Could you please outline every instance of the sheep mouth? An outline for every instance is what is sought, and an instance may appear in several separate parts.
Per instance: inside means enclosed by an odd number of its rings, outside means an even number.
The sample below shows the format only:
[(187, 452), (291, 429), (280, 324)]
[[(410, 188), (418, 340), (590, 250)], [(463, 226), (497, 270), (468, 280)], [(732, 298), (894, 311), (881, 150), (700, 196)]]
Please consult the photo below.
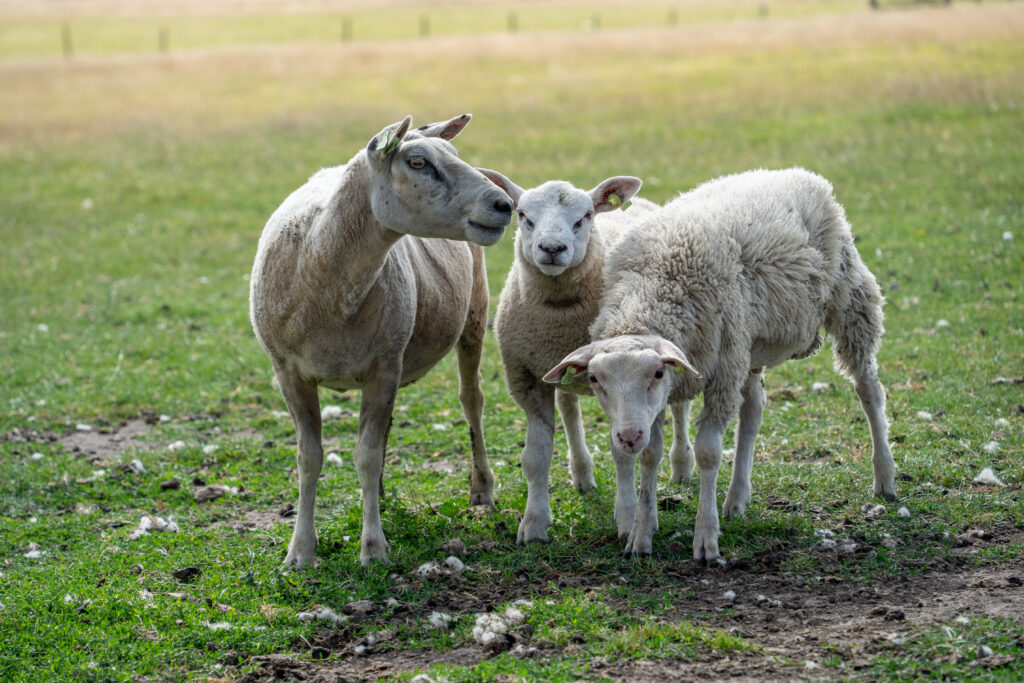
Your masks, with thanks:
[(471, 227), (478, 230), (485, 232), (498, 232), (503, 233), (505, 229), (505, 225), (494, 226), (482, 224), (472, 220), (467, 221)]
[(505, 225), (495, 226), (483, 224), (472, 220), (467, 220), (468, 229), (466, 236), (470, 241), (483, 246), (491, 246), (499, 242), (504, 235), (505, 229)]

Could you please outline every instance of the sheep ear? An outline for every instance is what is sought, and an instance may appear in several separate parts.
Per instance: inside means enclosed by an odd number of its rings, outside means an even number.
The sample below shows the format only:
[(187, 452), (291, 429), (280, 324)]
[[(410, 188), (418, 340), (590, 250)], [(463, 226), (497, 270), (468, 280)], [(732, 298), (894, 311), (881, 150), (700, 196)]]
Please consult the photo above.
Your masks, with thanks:
[(592, 358), (595, 354), (595, 344), (589, 344), (574, 351), (548, 372), (542, 379), (549, 383), (569, 383), (577, 373), (586, 371)]
[(478, 171), (506, 193), (511, 198), (513, 205), (518, 206), (519, 200), (524, 192), (524, 190), (502, 174), (496, 171), (484, 168), (477, 168)]
[(412, 116), (407, 116), (404, 120), (393, 124), (385, 128), (370, 140), (367, 147), (368, 152), (372, 155), (376, 154), (383, 158), (391, 154), (397, 147), (408, 131), (412, 123)]
[(450, 140), (456, 137), (468, 124), (472, 118), (472, 114), (466, 113), (445, 122), (439, 122), (425, 125), (418, 128), (417, 131), (425, 137), (439, 137), (445, 140)]
[(642, 181), (638, 178), (630, 176), (619, 176), (609, 178), (590, 191), (596, 213), (627, 208), (631, 199), (635, 196), (642, 186)]
[(657, 349), (662, 363), (673, 366), (675, 373), (692, 372), (696, 377), (700, 377), (700, 373), (694, 367), (679, 348), (668, 340), (661, 339)]

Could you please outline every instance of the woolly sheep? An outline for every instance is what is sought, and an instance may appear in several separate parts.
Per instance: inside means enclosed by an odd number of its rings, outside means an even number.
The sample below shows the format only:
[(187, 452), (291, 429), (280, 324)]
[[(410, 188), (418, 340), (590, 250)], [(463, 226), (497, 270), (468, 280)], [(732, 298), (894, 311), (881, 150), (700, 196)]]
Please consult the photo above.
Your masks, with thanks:
[[(552, 521), (548, 484), (553, 445), (555, 402), (561, 414), (569, 448), (569, 465), (574, 487), (579, 491), (594, 490), (593, 461), (586, 444), (577, 393), (591, 393), (586, 385), (566, 385), (571, 391), (554, 388), (540, 380), (552, 365), (589, 339), (588, 330), (596, 314), (603, 285), (604, 253), (623, 233), (659, 208), (656, 204), (636, 197), (629, 212), (612, 210), (626, 205), (641, 187), (640, 179), (626, 176), (609, 178), (587, 193), (565, 181), (550, 181), (526, 191), (495, 170), (479, 169), (513, 199), (518, 218), (513, 265), (500, 298), (494, 325), (511, 395), (527, 414), (527, 437), (521, 461), (528, 488), (526, 508), (517, 533), (518, 542), (546, 541)], [(674, 481), (691, 476), (694, 456), (687, 437), (689, 402), (672, 406), (677, 428), (671, 456)]]
[[(822, 326), (834, 339), (835, 368), (852, 380), (869, 423), (873, 445), (874, 494), (895, 499), (894, 465), (887, 441), (884, 392), (877, 376), (876, 352), (883, 332), (882, 296), (876, 281), (859, 256), (843, 211), (826, 180), (803, 169), (752, 171), (713, 180), (675, 199), (624, 238), (606, 258), (607, 285), (590, 336), (594, 341), (572, 352), (543, 378), (556, 383), (571, 366), (586, 378), (610, 420), (613, 458), (631, 474), (627, 482), (621, 477), (615, 512), (620, 531), (630, 529), (625, 553), (650, 554), (652, 536), (657, 527), (656, 502), (657, 466), (661, 456), (665, 401), (691, 399), (703, 391), (705, 407), (697, 420), (695, 455), (701, 474), (693, 549), (695, 561), (718, 562), (719, 523), (715, 493), (724, 430), (733, 416), (739, 413), (733, 475), (723, 507), (723, 516), (742, 516), (749, 501), (753, 447), (765, 404), (762, 370), (818, 351)], [(631, 478), (638, 455), (642, 466), (639, 501)]]
[(323, 455), (318, 387), (362, 390), (357, 446), (353, 450), (364, 502), (360, 558), (363, 565), (388, 557), (379, 512), (383, 460), (397, 389), (420, 378), (456, 345), (460, 378), (460, 398), (470, 431), (473, 459), (470, 503), (477, 505), (493, 505), (493, 476), (487, 462), (481, 427), (483, 400), (478, 371), (487, 316), (488, 296), (482, 246), (498, 243), (511, 219), (512, 206), (507, 196), (459, 157), (450, 142), (472, 118), (468, 114), (411, 131), (411, 116), (384, 129), (345, 165), (322, 170), (289, 196), (271, 216), (260, 239), (251, 280), (251, 320), (258, 340), (269, 356), (298, 434), (299, 499), (296, 522), (285, 563), (301, 566), (312, 562), (317, 541), (314, 524), (314, 504)]

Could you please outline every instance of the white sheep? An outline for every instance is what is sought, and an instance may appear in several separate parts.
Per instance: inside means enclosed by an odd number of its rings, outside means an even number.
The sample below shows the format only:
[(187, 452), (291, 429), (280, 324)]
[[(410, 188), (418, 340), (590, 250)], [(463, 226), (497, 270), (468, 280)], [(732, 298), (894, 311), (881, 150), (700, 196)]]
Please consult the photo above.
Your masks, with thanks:
[(469, 427), (473, 458), (470, 503), (493, 505), (493, 476), (487, 462), (481, 423), (483, 399), (478, 372), (487, 317), (488, 296), (482, 247), (498, 243), (511, 219), (512, 206), (507, 196), (459, 157), (450, 142), (471, 121), (468, 114), (410, 131), (411, 117), (385, 128), (345, 165), (322, 170), (289, 196), (271, 216), (260, 239), (251, 280), (251, 320), (258, 339), (268, 355), (298, 434), (299, 501), (295, 526), (285, 563), (301, 566), (312, 562), (317, 541), (314, 524), (314, 504), (323, 455), (318, 387), (362, 390), (357, 446), (353, 450), (364, 502), (360, 560), (364, 565), (388, 556), (378, 508), (384, 455), (397, 389), (420, 378), (455, 345), (460, 375), (460, 398)]
[[(526, 191), (495, 170), (479, 169), (513, 199), (518, 219), (513, 265), (500, 296), (494, 328), (504, 364), (509, 392), (527, 415), (527, 437), (521, 460), (528, 489), (526, 508), (518, 530), (517, 542), (547, 541), (552, 519), (548, 487), (554, 432), (554, 408), (557, 400), (569, 447), (569, 466), (574, 487), (579, 491), (594, 490), (593, 461), (586, 444), (577, 393), (591, 393), (586, 384), (570, 384), (557, 390), (540, 379), (554, 364), (589, 339), (589, 328), (597, 312), (603, 285), (604, 254), (623, 233), (659, 208), (656, 204), (637, 197), (628, 212), (612, 210), (626, 206), (642, 186), (640, 179), (627, 176), (609, 178), (587, 193), (565, 181), (550, 181)], [(691, 476), (694, 457), (687, 437), (689, 402), (673, 405), (676, 435), (671, 455), (674, 482)]]
[[(876, 352), (883, 332), (882, 296), (876, 281), (859, 256), (843, 211), (826, 180), (801, 168), (781, 171), (752, 171), (710, 181), (668, 203), (622, 239), (606, 259), (607, 280), (598, 315), (590, 330), (593, 342), (573, 351), (543, 378), (556, 383), (572, 367), (589, 383), (611, 422), (611, 446), (618, 469), (631, 473), (628, 482), (621, 477), (614, 510), (620, 533), (629, 531), (625, 553), (650, 554), (653, 531), (657, 529), (656, 488), (666, 402), (704, 395), (704, 408), (698, 419), (695, 453), (700, 472), (700, 491), (694, 538), (694, 560), (717, 562), (719, 523), (715, 497), (724, 429), (739, 412), (733, 475), (723, 507), (725, 517), (742, 515), (749, 501), (753, 447), (765, 404), (762, 369), (815, 353), (821, 344), (821, 327), (834, 338), (835, 368), (853, 381), (871, 429), (875, 494), (895, 499), (894, 465), (887, 441), (884, 392), (877, 376)], [(642, 469), (639, 501), (631, 477), (639, 454)]]

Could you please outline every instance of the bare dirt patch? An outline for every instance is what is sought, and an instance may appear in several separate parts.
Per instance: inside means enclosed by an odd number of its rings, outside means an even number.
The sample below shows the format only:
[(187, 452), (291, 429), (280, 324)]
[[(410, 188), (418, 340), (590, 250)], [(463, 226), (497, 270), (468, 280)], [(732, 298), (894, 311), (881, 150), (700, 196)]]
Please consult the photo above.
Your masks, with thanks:
[(152, 429), (151, 425), (142, 419), (132, 419), (116, 427), (94, 429), (90, 431), (73, 430), (57, 439), (68, 452), (85, 457), (96, 463), (114, 461), (129, 449), (144, 449), (149, 446), (143, 439)]
[[(704, 570), (682, 561), (677, 570), (638, 591), (676, 590), (679, 596), (667, 618), (690, 621), (739, 636), (760, 647), (760, 652), (726, 652), (711, 649), (694, 659), (592, 660), (587, 677), (623, 681), (722, 679), (747, 680), (848, 680), (866, 672), (873, 659), (926, 625), (951, 625), (959, 616), (972, 620), (984, 616), (1024, 621), (1024, 557), (993, 565), (977, 565), (969, 557), (976, 548), (1024, 542), (1024, 530), (1006, 530), (961, 548), (952, 562), (940, 561), (916, 574), (882, 577), (867, 581), (831, 574), (780, 573), (746, 566)], [(501, 652), (470, 643), (448, 652), (396, 649), (397, 643), (374, 644), (349, 623), (337, 628), (323, 628), (310, 643), (310, 657), (278, 655), (250, 659), (259, 669), (238, 680), (368, 681), (429, 668), (437, 664), (472, 666)], [(381, 633), (436, 609), (463, 616), (483, 611), (525, 595), (520, 586), (482, 586), (454, 579), (450, 588), (430, 598), (426, 604), (397, 610), (387, 618), (367, 617)], [(540, 658), (578, 653), (578, 644), (559, 648), (532, 638), (529, 629), (514, 634), (509, 643), (537, 647)], [(588, 587), (598, 590), (605, 586), (604, 577), (553, 575), (544, 584)], [(624, 603), (611, 605), (626, 612), (637, 608)]]

